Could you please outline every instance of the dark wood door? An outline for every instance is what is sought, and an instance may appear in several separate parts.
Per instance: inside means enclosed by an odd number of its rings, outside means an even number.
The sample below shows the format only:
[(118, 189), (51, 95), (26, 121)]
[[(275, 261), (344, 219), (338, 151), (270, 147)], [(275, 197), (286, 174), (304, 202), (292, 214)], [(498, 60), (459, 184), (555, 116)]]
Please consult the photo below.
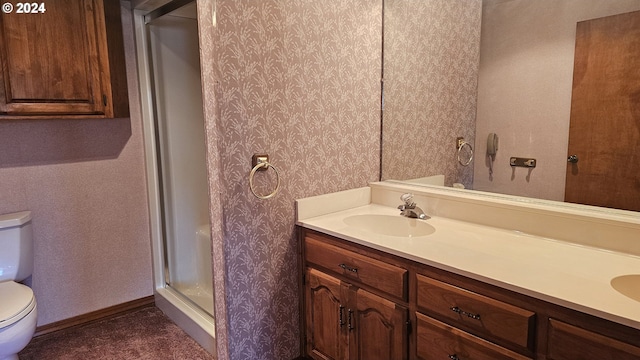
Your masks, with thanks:
[(407, 324), (408, 310), (393, 302), (358, 288), (355, 292), (356, 312), (349, 324), (352, 328), (350, 335), (352, 339), (349, 343), (358, 345), (350, 347), (350, 359), (367, 360), (403, 360), (408, 358), (408, 337)]
[(640, 11), (580, 22), (577, 27), (573, 87), (568, 155), (577, 155), (579, 161), (575, 163), (568, 162), (565, 195), (565, 201), (577, 203), (640, 211), (640, 23)]
[(347, 359), (347, 346), (345, 333), (347, 325), (347, 316), (346, 301), (343, 301), (343, 287), (340, 280), (314, 269), (307, 269), (306, 278), (305, 314), (306, 318), (306, 353), (314, 359), (331, 360)]
[(110, 97), (109, 70), (105, 28), (105, 19), (101, 0), (50, 0), (42, 3), (45, 7), (32, 14), (19, 14), (17, 5), (11, 13), (0, 12), (0, 56), (2, 63), (0, 94), (0, 114), (10, 115), (105, 114), (106, 102)]

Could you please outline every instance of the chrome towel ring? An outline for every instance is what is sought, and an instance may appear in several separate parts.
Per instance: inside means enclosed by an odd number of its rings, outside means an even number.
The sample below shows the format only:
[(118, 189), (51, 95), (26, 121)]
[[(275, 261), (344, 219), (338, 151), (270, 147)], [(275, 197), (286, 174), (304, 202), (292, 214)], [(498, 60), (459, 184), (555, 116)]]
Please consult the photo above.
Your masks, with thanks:
[[(278, 171), (276, 167), (269, 163), (266, 157), (262, 158), (258, 157), (255, 165), (252, 169), (249, 175), (249, 186), (251, 191), (254, 196), (260, 199), (267, 199), (271, 198), (277, 194), (280, 188), (280, 176)], [(266, 195), (261, 195), (256, 192), (254, 188), (254, 177), (257, 171), (267, 170), (268, 169), (273, 169), (275, 172), (277, 181), (275, 189), (270, 193)]]
[[(473, 149), (470, 143), (469, 143), (465, 141), (461, 141), (458, 147), (457, 154), (457, 159), (459, 163), (463, 166), (467, 166), (472, 162), (474, 155)], [(462, 161), (461, 156), (462, 149), (466, 146), (468, 146), (469, 150), (469, 157), (467, 161)]]

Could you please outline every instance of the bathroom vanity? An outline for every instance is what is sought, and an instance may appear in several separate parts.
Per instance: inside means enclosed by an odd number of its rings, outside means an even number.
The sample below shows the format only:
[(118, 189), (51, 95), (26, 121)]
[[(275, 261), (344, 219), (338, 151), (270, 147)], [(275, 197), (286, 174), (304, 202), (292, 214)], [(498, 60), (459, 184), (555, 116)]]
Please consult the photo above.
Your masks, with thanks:
[[(466, 194), (462, 191), (411, 186), (384, 182), (365, 188), (299, 200), (297, 204), (298, 226), (301, 245), (303, 341), (304, 355), (314, 359), (487, 359), (640, 359), (640, 301), (627, 287), (635, 287), (633, 274), (640, 274), (640, 221), (632, 214), (603, 212), (595, 214), (580, 207), (555, 208), (546, 204), (506, 200), (502, 197)], [(397, 209), (402, 193), (414, 193), (417, 204), (432, 218), (421, 220), (401, 217)], [(619, 278), (632, 279), (618, 283)]]

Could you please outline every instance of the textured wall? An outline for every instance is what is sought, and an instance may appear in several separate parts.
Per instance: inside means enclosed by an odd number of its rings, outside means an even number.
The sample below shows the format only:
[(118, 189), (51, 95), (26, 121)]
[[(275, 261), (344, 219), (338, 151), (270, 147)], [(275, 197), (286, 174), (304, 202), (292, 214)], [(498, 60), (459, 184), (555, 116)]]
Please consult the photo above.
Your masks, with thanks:
[[(211, 2), (199, 1), (199, 10), (205, 91), (209, 173), (213, 182), (219, 179), (219, 185), (210, 185), (215, 198), (211, 202), (212, 224), (223, 231), (224, 237), (214, 236), (214, 256), (218, 350), (231, 359), (291, 359), (299, 354), (299, 332), (297, 242), (294, 231), (294, 199), (363, 186), (379, 177), (379, 85), (381, 66), (381, 0), (363, 0), (320, 2), (313, 0), (249, 1), (217, 0), (214, 28)], [(255, 153), (268, 153), (281, 174), (282, 190), (273, 200), (257, 200), (247, 188), (251, 156)], [(273, 171), (256, 174), (257, 190), (266, 194), (274, 185)], [(219, 300), (221, 288), (225, 293), (226, 309), (222, 308)], [(226, 283), (219, 278), (220, 271), (226, 273)], [(226, 312), (226, 319), (219, 319)]]
[(466, 167), (460, 165), (457, 160), (456, 138), (460, 136), (473, 145), (475, 134), (476, 93), (479, 56), (480, 28), (482, 1), (478, 0), (457, 1), (439, 0), (408, 1), (403, 0), (385, 0), (384, 73), (384, 88), (385, 104), (383, 122), (383, 139), (382, 179), (405, 179), (444, 174), (446, 186), (458, 181), (469, 187), (473, 182), (473, 163)]
[(128, 75), (131, 118), (98, 120), (70, 120), (0, 121), (0, 213), (32, 210), (35, 242), (35, 267), (31, 282), (38, 302), (38, 324), (43, 325), (150, 295), (153, 291), (151, 271), (150, 241), (136, 68), (131, 19), (130, 12), (123, 8), (123, 16)]
[[(640, 9), (640, 0), (603, 1), (599, 0), (517, 0), (507, 1), (493, 0), (486, 3), (483, 16), (481, 57), (478, 89), (477, 144), (479, 156), (476, 162), (474, 177), (474, 189), (563, 201), (564, 197), (574, 57), (576, 22)], [(489, 164), (484, 161), (486, 149), (486, 137), (490, 131), (500, 135), (500, 147), (495, 159), (493, 179), (489, 178)], [(531, 171), (524, 168), (511, 168), (508, 160), (512, 156), (537, 158), (537, 167)]]

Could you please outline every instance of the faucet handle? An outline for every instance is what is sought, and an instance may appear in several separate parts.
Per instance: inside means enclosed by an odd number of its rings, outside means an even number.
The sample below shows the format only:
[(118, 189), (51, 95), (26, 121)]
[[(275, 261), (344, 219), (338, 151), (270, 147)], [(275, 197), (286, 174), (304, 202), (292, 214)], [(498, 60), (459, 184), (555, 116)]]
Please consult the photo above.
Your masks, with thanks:
[(407, 206), (414, 206), (415, 204), (413, 201), (413, 194), (409, 193), (404, 193), (406, 194), (402, 194), (400, 198)]

